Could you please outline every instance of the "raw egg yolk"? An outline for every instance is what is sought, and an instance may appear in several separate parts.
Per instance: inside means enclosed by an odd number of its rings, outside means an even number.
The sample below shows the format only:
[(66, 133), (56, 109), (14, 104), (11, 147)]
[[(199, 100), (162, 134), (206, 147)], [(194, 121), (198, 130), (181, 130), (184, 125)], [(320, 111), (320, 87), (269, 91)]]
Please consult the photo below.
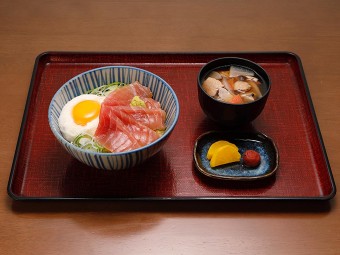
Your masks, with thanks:
[(76, 124), (84, 126), (89, 122), (97, 118), (100, 112), (100, 103), (96, 101), (92, 100), (84, 100), (75, 105), (72, 112), (73, 118)]

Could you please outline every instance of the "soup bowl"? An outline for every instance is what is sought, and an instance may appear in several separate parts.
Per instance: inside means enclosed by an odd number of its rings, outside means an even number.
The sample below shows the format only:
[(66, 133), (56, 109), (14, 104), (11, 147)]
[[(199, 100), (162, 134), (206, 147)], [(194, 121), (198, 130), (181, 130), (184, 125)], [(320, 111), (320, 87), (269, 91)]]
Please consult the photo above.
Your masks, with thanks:
[[(235, 127), (246, 124), (257, 118), (264, 108), (268, 98), (271, 88), (271, 81), (269, 76), (265, 70), (259, 65), (249, 60), (241, 58), (231, 57), (226, 57), (213, 60), (202, 67), (198, 75), (197, 81), (198, 97), (200, 105), (203, 111), (211, 120), (228, 127)], [(203, 89), (203, 84), (204, 82), (212, 71), (227, 69), (231, 66), (233, 66), (252, 71), (255, 75), (255, 76), (261, 83), (259, 88), (262, 94), (260, 98), (250, 102), (234, 104), (222, 101), (211, 96)]]
[[(55, 94), (51, 101), (48, 111), (48, 120), (52, 132), (64, 149), (73, 157), (85, 164), (99, 169), (112, 170), (119, 170), (133, 167), (140, 164), (160, 151), (166, 142), (176, 125), (179, 115), (179, 103), (176, 95), (174, 91), (168, 83), (157, 75), (145, 70), (134, 67), (126, 66), (107, 66), (87, 71), (80, 74), (65, 83)], [(162, 136), (149, 144), (140, 148), (124, 152), (111, 153), (95, 152), (79, 148), (68, 141), (64, 138), (61, 132), (58, 121), (61, 111), (64, 105), (73, 98), (86, 93), (90, 90), (117, 81), (129, 84), (135, 81), (139, 81), (143, 85), (149, 88), (153, 95), (153, 99), (157, 100), (160, 104), (162, 109), (166, 112), (166, 117), (165, 121), (166, 129)]]

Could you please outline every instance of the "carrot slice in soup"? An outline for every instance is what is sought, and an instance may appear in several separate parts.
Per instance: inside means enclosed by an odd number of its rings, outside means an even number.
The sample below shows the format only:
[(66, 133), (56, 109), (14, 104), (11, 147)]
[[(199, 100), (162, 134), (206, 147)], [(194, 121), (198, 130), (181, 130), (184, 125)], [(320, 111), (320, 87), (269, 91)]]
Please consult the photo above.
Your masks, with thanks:
[(230, 101), (230, 103), (235, 104), (242, 104), (243, 102), (243, 100), (241, 96), (239, 95), (235, 95)]

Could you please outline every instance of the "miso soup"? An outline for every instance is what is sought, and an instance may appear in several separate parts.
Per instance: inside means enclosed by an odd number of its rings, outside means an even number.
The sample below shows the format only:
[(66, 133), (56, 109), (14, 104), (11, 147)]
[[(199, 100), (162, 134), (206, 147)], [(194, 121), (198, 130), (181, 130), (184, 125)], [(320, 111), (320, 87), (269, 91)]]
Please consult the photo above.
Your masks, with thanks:
[(241, 66), (232, 65), (216, 69), (210, 72), (206, 77), (202, 85), (203, 90), (210, 96), (222, 102), (234, 104), (239, 104), (250, 103), (262, 97), (266, 89), (266, 85), (261, 77), (252, 70)]

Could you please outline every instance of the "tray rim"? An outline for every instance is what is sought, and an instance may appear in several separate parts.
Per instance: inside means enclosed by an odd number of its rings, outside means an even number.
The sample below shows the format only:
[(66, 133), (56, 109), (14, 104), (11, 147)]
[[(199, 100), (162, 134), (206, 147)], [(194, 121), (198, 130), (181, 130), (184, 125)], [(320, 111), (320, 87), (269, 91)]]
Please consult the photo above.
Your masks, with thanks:
[[(289, 51), (234, 51), (189, 52), (172, 52), (158, 51), (154, 52), (146, 51), (131, 51), (129, 52), (121, 51), (50, 51), (45, 51), (37, 55), (35, 60), (26, 101), (16, 145), (10, 173), (7, 188), (7, 193), (14, 201), (43, 201), (58, 200), (62, 201), (69, 200), (85, 200), (98, 201), (102, 200), (117, 201), (153, 201), (176, 200), (183, 200), (187, 201), (192, 200), (252, 200), (256, 201), (260, 200), (289, 201), (328, 201), (335, 197), (337, 191), (335, 182), (320, 129), (311, 96), (301, 59), (296, 53)], [(30, 104), (40, 62), (43, 58), (53, 55), (75, 55), (75, 54), (87, 56), (96, 55), (134, 55), (138, 54), (145, 55), (203, 55), (221, 54), (232, 55), (244, 55), (248, 54), (255, 55), (266, 55), (277, 54), (288, 55), (294, 58), (298, 65), (299, 75), (301, 76), (303, 85), (306, 92), (306, 96), (316, 132), (318, 140), (320, 144), (327, 170), (327, 174), (329, 178), (331, 186), (331, 192), (324, 196), (280, 196), (272, 197), (264, 196), (260, 197), (244, 196), (187, 196), (183, 197), (179, 196), (175, 197), (47, 197), (17, 196), (12, 190), (12, 186), (18, 158), (19, 158), (21, 146), (23, 142), (23, 134), (25, 130)]]

